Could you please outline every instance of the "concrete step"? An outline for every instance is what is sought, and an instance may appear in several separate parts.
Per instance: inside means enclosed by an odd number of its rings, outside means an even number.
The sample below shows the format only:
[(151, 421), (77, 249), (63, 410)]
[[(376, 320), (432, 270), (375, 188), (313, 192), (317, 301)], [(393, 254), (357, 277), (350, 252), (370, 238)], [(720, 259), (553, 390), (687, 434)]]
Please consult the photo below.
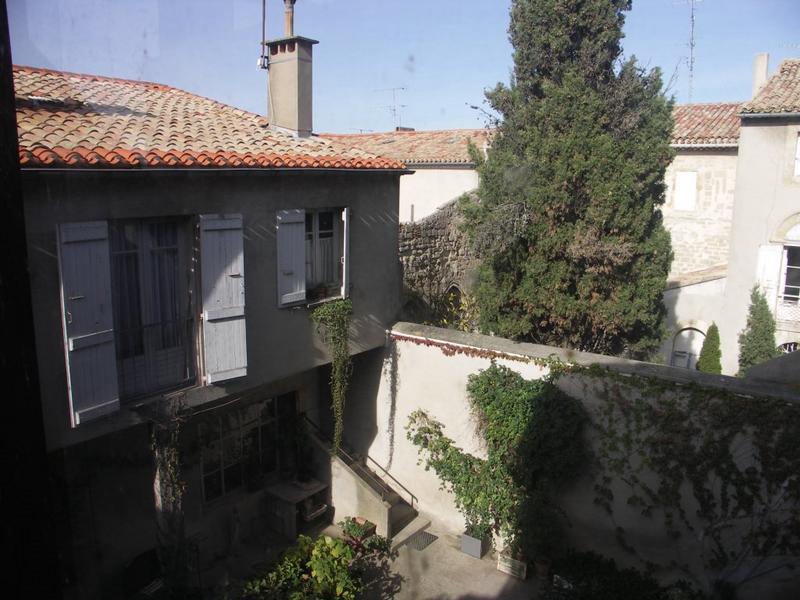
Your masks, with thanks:
[(419, 514), (409, 504), (401, 500), (401, 501), (391, 506), (389, 513), (389, 529), (390, 537), (396, 533), (401, 531)]
[(401, 546), (413, 535), (428, 528), (432, 522), (429, 519), (418, 514), (414, 519), (392, 538), (392, 550), (397, 549)]

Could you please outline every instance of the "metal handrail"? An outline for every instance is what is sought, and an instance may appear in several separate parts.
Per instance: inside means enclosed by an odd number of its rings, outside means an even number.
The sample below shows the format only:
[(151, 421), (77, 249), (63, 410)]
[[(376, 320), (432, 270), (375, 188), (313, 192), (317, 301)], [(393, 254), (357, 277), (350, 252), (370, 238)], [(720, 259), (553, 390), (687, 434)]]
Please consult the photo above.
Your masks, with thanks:
[[(364, 462), (370, 461), (388, 477), (410, 496), (411, 500), (411, 507), (414, 508), (414, 502), (418, 504), (418, 500), (414, 494), (404, 486), (384, 468), (368, 455), (364, 455)], [(388, 484), (377, 477), (372, 476), (368, 470), (359, 472), (359, 476), (362, 473), (379, 486), (382, 500), (386, 500), (385, 489), (397, 493)], [(318, 438), (332, 446), (332, 442), (322, 431), (319, 425), (314, 422), (303, 412), (302, 416), (305, 422), (312, 426)], [(347, 452), (340, 446), (337, 453), (349, 465), (360, 462)]]
[(365, 456), (365, 461), (368, 460), (375, 466), (384, 474), (389, 478), (398, 486), (409, 495), (411, 501), (410, 503), (412, 508), (414, 508), (415, 501), (418, 505), (418, 500), (416, 496), (394, 477), (387, 470), (371, 457), (368, 455)]

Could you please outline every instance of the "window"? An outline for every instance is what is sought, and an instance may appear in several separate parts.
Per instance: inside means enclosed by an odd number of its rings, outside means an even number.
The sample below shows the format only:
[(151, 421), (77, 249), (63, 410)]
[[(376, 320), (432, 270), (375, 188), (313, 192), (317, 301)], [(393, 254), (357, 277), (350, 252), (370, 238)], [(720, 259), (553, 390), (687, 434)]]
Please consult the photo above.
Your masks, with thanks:
[(211, 501), (243, 488), (256, 490), (265, 478), (275, 477), (282, 471), (294, 472), (295, 454), (293, 433), (295, 429), (296, 409), (295, 393), (291, 393), (275, 398), (271, 398), (240, 409), (232, 410), (221, 416), (211, 416), (199, 426), (203, 496), (205, 501)]
[(193, 380), (195, 376), (193, 291), (190, 264), (189, 224), (186, 220), (167, 219), (140, 221), (112, 221), (109, 225), (111, 257), (112, 308), (116, 345), (117, 372), (120, 398), (129, 398), (176, 387)]
[[(58, 227), (62, 317), (71, 423), (73, 427), (119, 410), (120, 401), (158, 393), (197, 381), (197, 350), (202, 349), (205, 383), (214, 383), (247, 374), (244, 301), (243, 227), (241, 215), (201, 215), (191, 218), (181, 217), (65, 223)], [(202, 328), (196, 327), (196, 317), (202, 308)], [(199, 273), (202, 286), (197, 286), (195, 275)], [(196, 344), (199, 333), (202, 343)]]
[(677, 171), (675, 179), (675, 185), (673, 197), (673, 206), (675, 210), (688, 211), (695, 211), (697, 195), (697, 173), (693, 171)]
[(674, 338), (672, 355), (670, 365), (673, 366), (694, 369), (696, 365), (705, 337), (701, 331), (693, 328), (686, 328), (678, 332)]
[(346, 297), (349, 292), (349, 208), (327, 208), (316, 210), (295, 209), (279, 211), (277, 215), (277, 254), (278, 304), (284, 306), (336, 297)]
[(341, 293), (342, 252), (341, 235), (341, 211), (324, 210), (320, 211), (305, 211), (305, 246), (306, 282), (307, 298), (313, 300), (336, 296)]
[(784, 321), (800, 321), (800, 246), (785, 246), (783, 249), (783, 265), (781, 271), (781, 279), (779, 287), (780, 291), (777, 314), (778, 319)]

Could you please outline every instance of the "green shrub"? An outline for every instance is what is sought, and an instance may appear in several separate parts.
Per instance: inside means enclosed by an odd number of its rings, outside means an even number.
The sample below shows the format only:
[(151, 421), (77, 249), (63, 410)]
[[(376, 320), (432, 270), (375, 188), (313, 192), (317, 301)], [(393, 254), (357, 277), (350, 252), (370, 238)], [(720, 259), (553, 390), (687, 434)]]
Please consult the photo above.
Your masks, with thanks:
[(779, 356), (775, 341), (776, 323), (763, 294), (756, 285), (751, 292), (751, 300), (745, 329), (741, 333), (739, 337), (740, 352), (739, 357), (739, 376), (744, 376), (747, 370), (753, 366)]
[(249, 600), (355, 600), (363, 585), (362, 579), (365, 572), (372, 566), (381, 566), (391, 557), (390, 542), (382, 536), (372, 535), (361, 541), (357, 546), (345, 541), (321, 535), (316, 540), (300, 535), (296, 544), (285, 552), (277, 565), (267, 572), (246, 582), (242, 590), (242, 597)]
[(719, 330), (715, 323), (712, 323), (707, 332), (696, 367), (697, 371), (720, 374), (722, 372), (721, 363), (721, 356)]
[(549, 588), (540, 596), (541, 600), (701, 600), (705, 597), (685, 582), (679, 582), (668, 587), (663, 587), (652, 577), (633, 568), (619, 569), (614, 560), (592, 552), (573, 552), (553, 565), (554, 581), (553, 586)]

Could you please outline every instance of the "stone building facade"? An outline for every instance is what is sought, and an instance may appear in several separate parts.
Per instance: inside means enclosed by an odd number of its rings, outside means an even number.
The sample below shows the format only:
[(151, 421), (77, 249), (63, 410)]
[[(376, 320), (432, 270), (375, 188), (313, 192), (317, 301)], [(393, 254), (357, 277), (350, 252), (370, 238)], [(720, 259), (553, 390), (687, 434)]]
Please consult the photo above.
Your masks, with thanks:
[[(680, 149), (665, 174), (666, 196), (662, 211), (666, 228), (670, 231), (674, 258), (671, 271), (673, 276), (702, 270), (727, 263), (730, 243), (736, 176), (737, 148), (724, 148), (706, 149)], [(682, 174), (696, 174), (689, 179), (695, 179), (694, 207), (682, 206), (678, 188), (683, 181)]]
[(460, 229), (461, 219), (457, 211), (457, 201), (453, 200), (441, 207), (431, 215), (417, 222), (400, 224), (399, 254), (403, 272), (403, 283), (406, 291), (415, 294), (428, 303), (442, 296), (455, 287), (460, 292), (470, 291), (474, 277), (475, 257), (471, 251), (467, 234)]

